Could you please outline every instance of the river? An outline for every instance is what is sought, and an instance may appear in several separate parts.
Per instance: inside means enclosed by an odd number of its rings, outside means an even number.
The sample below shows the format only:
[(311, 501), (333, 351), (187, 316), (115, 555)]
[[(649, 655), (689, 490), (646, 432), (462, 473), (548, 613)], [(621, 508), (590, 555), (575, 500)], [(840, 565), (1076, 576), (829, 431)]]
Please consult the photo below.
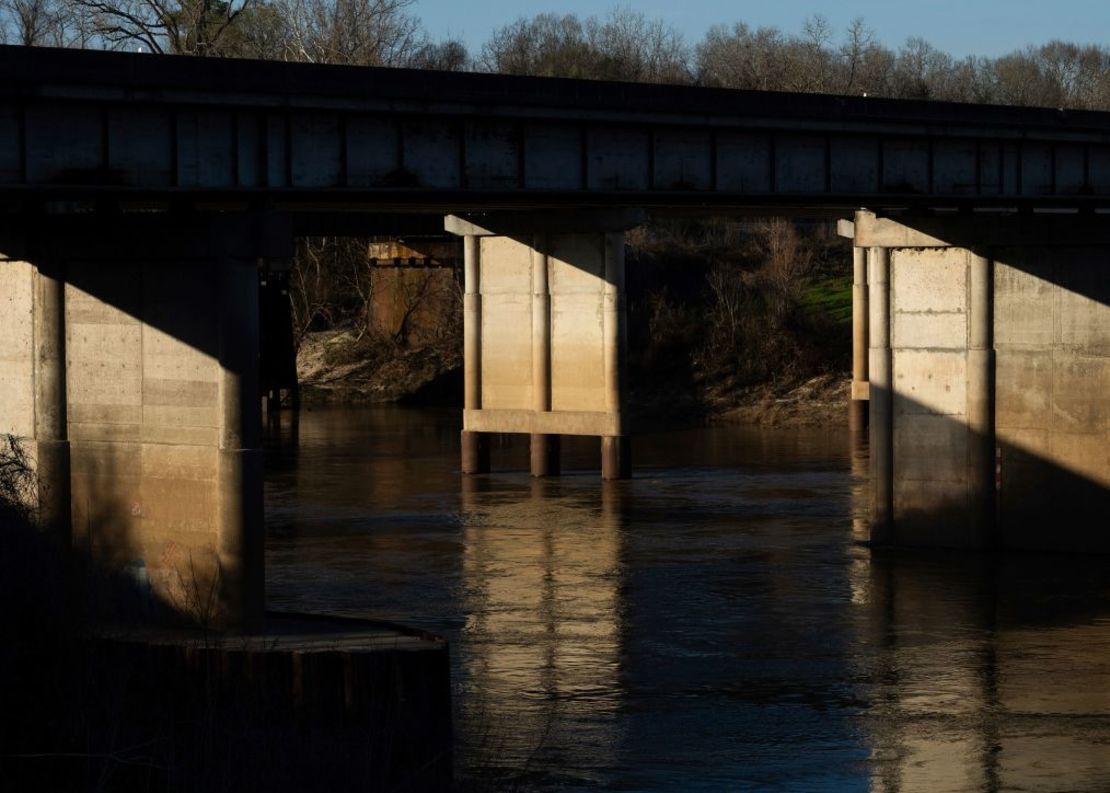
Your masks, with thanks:
[(601, 483), (596, 438), (564, 441), (562, 478), (531, 480), (524, 437), (495, 444), (491, 476), (464, 478), (458, 474), (459, 411), (375, 407), (303, 411), (297, 427), (272, 428), (267, 441), (267, 595), (270, 608), (373, 616), (435, 631), (451, 640), (459, 776), (483, 786), (517, 790), (726, 791), (1110, 791), (1110, 565), (1103, 560), (1029, 554), (873, 553), (861, 544), (866, 459), (843, 430), (765, 430), (728, 426), (664, 431), (635, 437), (633, 481)]

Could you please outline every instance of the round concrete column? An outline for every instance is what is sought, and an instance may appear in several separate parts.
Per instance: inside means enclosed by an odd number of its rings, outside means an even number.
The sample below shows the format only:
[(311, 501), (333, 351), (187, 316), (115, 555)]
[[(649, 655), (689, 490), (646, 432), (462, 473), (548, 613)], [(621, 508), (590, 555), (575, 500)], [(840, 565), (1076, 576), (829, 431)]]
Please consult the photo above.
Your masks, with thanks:
[(993, 260), (973, 252), (969, 259), (967, 382), (968, 468), (969, 523), (972, 534), (971, 542), (978, 547), (987, 547), (995, 543), (996, 504), (995, 493), (995, 465), (996, 443), (994, 417), (995, 387), (995, 357), (993, 333)]
[(624, 357), (627, 341), (626, 317), (624, 232), (610, 232), (605, 235), (605, 279), (603, 301), (603, 356), (606, 412), (615, 418), (616, 435), (602, 437), (602, 479), (623, 479), (631, 477), (631, 463), (630, 444), (623, 427), (624, 389)]
[(853, 300), (852, 305), (853, 345), (851, 394), (849, 416), (849, 429), (853, 432), (862, 432), (867, 429), (868, 411), (868, 335), (868, 297), (866, 249), (859, 247), (853, 247)]
[[(551, 397), (551, 302), (549, 276), (548, 239), (546, 235), (534, 235), (532, 246), (532, 403), (533, 410), (538, 413), (550, 412), (552, 406)], [(530, 468), (532, 476), (540, 477), (559, 475), (560, 444), (558, 435), (534, 434), (530, 436), (531, 452)]]
[(220, 305), (220, 325), (219, 348), (220, 366), (219, 399), (221, 422), (219, 436), (219, 463), (218, 552), (222, 618), (225, 623), (249, 628), (261, 624), (264, 619), (264, 556), (263, 453), (260, 447), (261, 408), (258, 384), (259, 318), (257, 265), (253, 260), (225, 259), (216, 263)]
[(869, 250), (868, 259), (869, 306), (869, 365), (870, 395), (869, 438), (872, 499), (870, 540), (874, 544), (886, 544), (893, 540), (893, 384), (891, 337), (890, 275), (891, 270), (889, 249), (876, 247)]
[[(482, 405), (481, 386), (481, 338), (482, 310), (480, 288), (480, 250), (481, 238), (475, 235), (466, 235), (464, 239), (464, 410), (480, 410)], [(464, 430), (461, 435), (461, 469), (464, 474), (489, 473), (490, 461), (488, 437), (482, 433)]]
[(34, 428), (39, 517), (42, 527), (59, 542), (68, 547), (71, 541), (71, 494), (70, 451), (67, 426), (65, 292), (64, 268), (59, 264), (52, 262), (39, 265), (35, 274), (33, 301), (33, 326), (35, 397)]

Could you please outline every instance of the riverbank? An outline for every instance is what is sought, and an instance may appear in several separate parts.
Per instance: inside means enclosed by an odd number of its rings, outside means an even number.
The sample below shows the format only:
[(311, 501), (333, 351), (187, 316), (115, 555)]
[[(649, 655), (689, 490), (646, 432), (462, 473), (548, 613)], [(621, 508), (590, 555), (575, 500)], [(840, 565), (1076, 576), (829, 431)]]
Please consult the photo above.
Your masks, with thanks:
[[(340, 406), (399, 403), (458, 406), (462, 399), (461, 356), (435, 348), (400, 348), (383, 341), (374, 342), (356, 337), (350, 330), (316, 332), (307, 336), (297, 357), (303, 404)], [(666, 373), (655, 384), (643, 375), (630, 391), (630, 411), (635, 421), (649, 421), (693, 427), (705, 423), (726, 423), (781, 427), (836, 426), (846, 421), (851, 377), (844, 372), (827, 372), (808, 376), (797, 376), (740, 387), (718, 384), (711, 386), (687, 382)]]
[(297, 368), (302, 405), (343, 405), (380, 404), (414, 401), (426, 404), (461, 404), (462, 384), (461, 351), (445, 346), (404, 346), (379, 336), (360, 334), (348, 329), (309, 332), (303, 339), (297, 354)]
[(708, 417), (711, 423), (727, 423), (779, 427), (838, 426), (847, 422), (851, 385), (850, 376), (838, 373), (817, 375), (800, 383), (766, 383), (744, 389), (731, 396), (731, 406), (722, 405)]

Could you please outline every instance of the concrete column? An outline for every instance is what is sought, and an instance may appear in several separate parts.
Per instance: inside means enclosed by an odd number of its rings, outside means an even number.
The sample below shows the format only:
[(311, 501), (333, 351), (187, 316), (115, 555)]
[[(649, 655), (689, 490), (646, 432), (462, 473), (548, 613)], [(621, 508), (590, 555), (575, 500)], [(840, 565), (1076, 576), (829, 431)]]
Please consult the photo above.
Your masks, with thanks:
[(870, 382), (869, 435), (872, 499), (871, 522), (871, 543), (885, 544), (893, 541), (893, 376), (892, 367), (890, 293), (890, 251), (886, 248), (874, 247), (869, 250), (868, 263), (869, 305), (869, 378)]
[(65, 293), (64, 270), (60, 264), (53, 263), (39, 263), (34, 277), (33, 308), (33, 326), (34, 428), (37, 466), (39, 519), (43, 528), (66, 547), (71, 543), (71, 500), (70, 447), (67, 428)]
[(852, 316), (853, 330), (853, 347), (851, 396), (849, 416), (849, 429), (853, 432), (862, 432), (867, 428), (868, 414), (868, 354), (868, 295), (866, 249), (854, 245), (853, 250), (853, 312)]
[(221, 369), (218, 390), (220, 416), (218, 477), (219, 484), (217, 552), (219, 563), (221, 605), (224, 622), (249, 628), (260, 625), (264, 619), (264, 566), (263, 453), (260, 447), (261, 408), (258, 390), (259, 312), (256, 263), (248, 259), (227, 259), (217, 263), (220, 294), (219, 360)]
[(996, 447), (994, 413), (995, 395), (995, 357), (993, 333), (994, 318), (993, 301), (993, 260), (972, 252), (969, 258), (968, 332), (967, 371), (968, 477), (969, 521), (972, 545), (983, 547), (993, 544), (995, 528), (995, 452)]
[(602, 437), (602, 479), (625, 479), (631, 476), (630, 444), (623, 425), (624, 357), (627, 341), (626, 316), (624, 235), (622, 231), (607, 233), (605, 237), (605, 280), (603, 300), (603, 347), (605, 404), (607, 412), (616, 417), (617, 435)]
[[(464, 408), (468, 410), (479, 410), (482, 404), (481, 387), (481, 340), (482, 310), (480, 288), (480, 248), (481, 238), (475, 235), (466, 235), (464, 239)], [(475, 474), (488, 473), (490, 469), (490, 459), (488, 437), (483, 433), (463, 430), (461, 437), (461, 469), (463, 474)]]
[[(551, 300), (549, 278), (548, 237), (539, 233), (533, 237), (531, 254), (532, 270), (532, 356), (532, 409), (538, 413), (550, 412), (552, 407), (551, 390)], [(555, 435), (533, 433), (530, 437), (531, 451), (531, 475), (537, 477), (559, 475), (559, 437)]]

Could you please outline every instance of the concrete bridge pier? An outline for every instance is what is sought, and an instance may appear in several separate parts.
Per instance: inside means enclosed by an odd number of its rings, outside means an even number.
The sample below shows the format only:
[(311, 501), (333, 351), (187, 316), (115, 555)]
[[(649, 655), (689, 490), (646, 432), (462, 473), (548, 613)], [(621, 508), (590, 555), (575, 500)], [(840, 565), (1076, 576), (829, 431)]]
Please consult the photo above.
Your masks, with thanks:
[[(480, 291), (480, 272), (481, 238), (476, 234), (466, 234), (464, 238), (464, 412), (481, 410), (482, 404), (482, 374), (481, 363), (482, 299)], [(461, 468), (463, 474), (481, 474), (490, 472), (490, 458), (489, 437), (484, 433), (465, 429), (465, 421), (461, 437)]]
[(34, 385), (33, 400), (33, 454), (36, 466), (39, 523), (55, 540), (68, 547), (71, 540), (70, 495), (70, 449), (67, 424), (66, 373), (65, 290), (64, 265), (57, 261), (46, 260), (33, 267), (31, 309), (32, 316), (33, 360), (31, 368)]
[(1110, 283), (1104, 265), (1110, 253), (1110, 231), (1099, 217), (1076, 214), (979, 217), (972, 215), (902, 215), (891, 219), (860, 211), (846, 228), (858, 248), (868, 248), (871, 540), (873, 544), (1050, 550), (1110, 551), (1105, 522), (1110, 502)]
[(601, 437), (601, 465), (603, 479), (627, 478), (630, 474), (630, 447), (624, 422), (624, 360), (627, 341), (624, 283), (624, 231), (644, 221), (642, 213), (630, 211), (588, 213), (508, 213), (446, 218), (446, 230), (464, 238), (464, 426), (462, 434), (462, 473), (469, 474), (489, 472), (488, 433), (521, 433), (530, 435), (530, 471), (536, 477), (559, 474), (560, 435), (589, 435)]
[(203, 623), (248, 626), (260, 622), (264, 608), (261, 419), (259, 384), (259, 260), (292, 256), (292, 239), (280, 218), (195, 213), (181, 216), (146, 214), (39, 216), (21, 238), (1, 228), (0, 311), (0, 430), (32, 441), (40, 486), (39, 507), (43, 520), (98, 566), (124, 572), (168, 609)]
[(849, 430), (854, 433), (861, 433), (867, 430), (869, 393), (868, 388), (869, 379), (868, 370), (868, 303), (867, 250), (853, 245), (853, 277), (852, 328), (853, 332), (851, 396), (849, 406)]
[(60, 260), (40, 257), (32, 263), (27, 235), (22, 228), (17, 231), (0, 229), (0, 432), (16, 436), (35, 467), (37, 492), (27, 495), (36, 509), (39, 526), (61, 546), (68, 547), (71, 541), (70, 496), (70, 446), (68, 432), (66, 386), (65, 266)]

